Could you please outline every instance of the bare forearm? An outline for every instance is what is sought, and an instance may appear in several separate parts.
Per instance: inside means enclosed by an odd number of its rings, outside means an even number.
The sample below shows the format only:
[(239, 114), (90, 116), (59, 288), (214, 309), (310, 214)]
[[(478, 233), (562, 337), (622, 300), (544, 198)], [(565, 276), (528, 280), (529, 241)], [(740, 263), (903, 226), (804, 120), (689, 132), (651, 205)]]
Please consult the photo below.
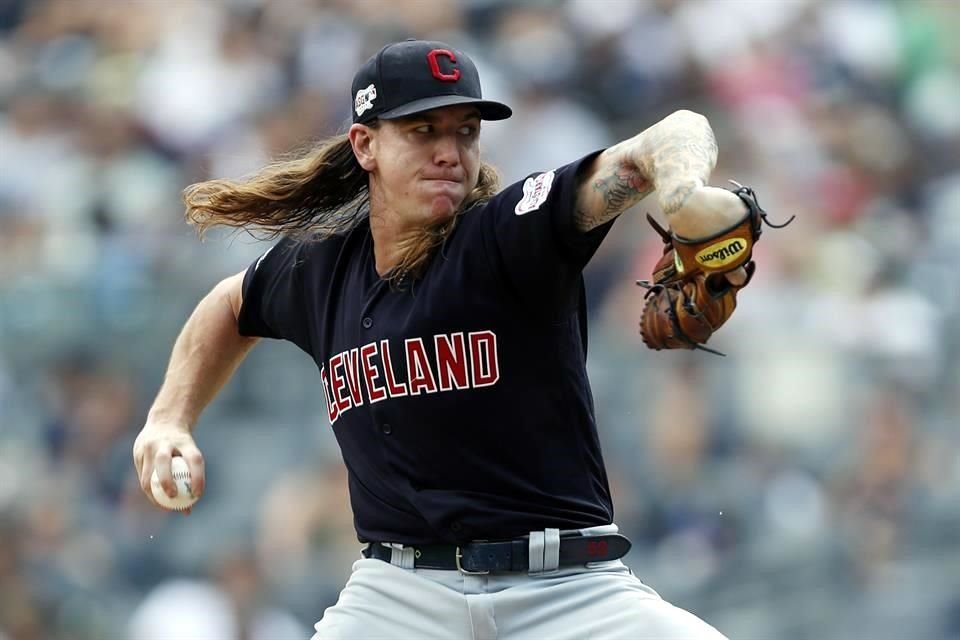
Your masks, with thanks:
[(224, 281), (200, 302), (185, 325), (175, 343), (164, 382), (150, 411), (150, 421), (177, 423), (192, 429), (201, 413), (232, 375), (257, 340), (239, 335), (237, 327), (237, 311), (225, 291), (231, 281)]
[(655, 190), (661, 207), (669, 217), (678, 211), (697, 188), (706, 184), (717, 160), (717, 145), (707, 118), (689, 111), (677, 111), (633, 137), (607, 149), (595, 161), (578, 192), (577, 220), (580, 230), (589, 230), (615, 217)]
[(696, 189), (707, 184), (711, 173), (716, 165), (718, 151), (712, 128), (705, 117), (690, 111), (677, 111), (641, 133), (636, 140), (637, 149), (633, 156), (636, 160), (640, 172), (652, 182), (661, 208), (668, 217), (677, 212)]

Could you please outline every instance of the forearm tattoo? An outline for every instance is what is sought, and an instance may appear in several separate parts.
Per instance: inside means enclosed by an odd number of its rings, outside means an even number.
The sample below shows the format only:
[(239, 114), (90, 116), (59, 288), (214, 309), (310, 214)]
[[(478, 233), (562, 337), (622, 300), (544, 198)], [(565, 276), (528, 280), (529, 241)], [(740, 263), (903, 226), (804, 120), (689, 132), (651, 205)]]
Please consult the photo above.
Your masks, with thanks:
[(587, 231), (612, 219), (656, 190), (661, 208), (668, 216), (678, 210), (697, 187), (707, 184), (717, 158), (717, 146), (713, 132), (706, 118), (689, 111), (679, 111), (650, 127), (637, 136), (612, 147), (600, 157), (598, 165), (579, 189), (576, 213), (576, 222), (579, 229)]
[(578, 227), (585, 230), (594, 228), (610, 220), (635, 204), (652, 191), (652, 185), (636, 168), (623, 161), (611, 167), (611, 171), (594, 178), (591, 187), (591, 193), (594, 197), (586, 199), (581, 198), (576, 213)]

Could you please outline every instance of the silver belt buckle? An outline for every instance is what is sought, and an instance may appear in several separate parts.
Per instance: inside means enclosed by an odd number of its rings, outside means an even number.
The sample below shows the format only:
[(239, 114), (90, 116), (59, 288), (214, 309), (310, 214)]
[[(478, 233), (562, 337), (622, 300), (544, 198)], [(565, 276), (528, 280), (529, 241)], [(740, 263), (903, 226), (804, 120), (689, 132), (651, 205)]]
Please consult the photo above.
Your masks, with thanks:
[(462, 574), (467, 575), (486, 575), (490, 573), (490, 571), (473, 571), (467, 570), (463, 567), (461, 563), (462, 555), (460, 546), (457, 546), (455, 552), (455, 562), (457, 570)]

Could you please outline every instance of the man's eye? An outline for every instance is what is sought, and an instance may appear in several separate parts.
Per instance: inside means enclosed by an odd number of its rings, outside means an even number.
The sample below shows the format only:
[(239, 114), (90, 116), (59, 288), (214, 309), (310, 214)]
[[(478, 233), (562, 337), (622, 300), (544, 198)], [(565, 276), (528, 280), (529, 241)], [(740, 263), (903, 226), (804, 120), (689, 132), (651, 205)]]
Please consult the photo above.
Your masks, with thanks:
[(418, 133), (425, 133), (423, 134), (430, 133), (432, 130), (432, 126), (428, 124), (424, 124), (419, 126), (414, 129)]
[(457, 131), (462, 135), (469, 136), (474, 135), (477, 130), (475, 126), (470, 125), (466, 125), (462, 127)]

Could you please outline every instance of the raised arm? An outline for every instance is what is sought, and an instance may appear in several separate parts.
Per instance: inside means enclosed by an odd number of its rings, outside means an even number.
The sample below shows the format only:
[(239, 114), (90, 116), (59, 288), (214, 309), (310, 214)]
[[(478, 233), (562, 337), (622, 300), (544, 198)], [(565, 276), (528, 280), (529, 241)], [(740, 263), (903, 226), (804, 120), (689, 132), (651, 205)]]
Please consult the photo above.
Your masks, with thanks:
[(175, 453), (182, 456), (190, 468), (194, 492), (199, 495), (203, 492), (204, 478), (203, 458), (191, 434), (201, 413), (230, 378), (240, 363), (258, 339), (241, 336), (238, 331), (238, 320), (242, 296), (242, 272), (222, 281), (200, 302), (186, 323), (175, 343), (164, 381), (150, 410), (145, 425), (136, 439), (133, 452), (134, 462), (143, 491), (152, 502), (150, 483), (152, 472), (156, 467), (162, 487), (169, 493), (175, 491), (170, 470), (170, 459)]
[(721, 327), (736, 309), (738, 291), (749, 283), (756, 269), (752, 250), (764, 223), (777, 229), (787, 225), (793, 218), (782, 224), (771, 223), (757, 201), (753, 189), (739, 185), (733, 190), (707, 185), (716, 163), (718, 150), (714, 135), (706, 117), (683, 109), (600, 154), (586, 170), (577, 191), (576, 220), (579, 230), (586, 232), (612, 219), (655, 190), (670, 231), (649, 218), (665, 244), (663, 253), (651, 270), (651, 279), (636, 282), (647, 290), (640, 325), (644, 342), (652, 349), (700, 349), (719, 353), (703, 345)]
[(690, 111), (680, 109), (633, 137), (611, 147), (598, 156), (586, 174), (579, 189), (576, 216), (578, 227), (585, 232), (610, 220), (655, 191), (660, 205), (672, 230), (684, 237), (704, 236), (726, 227), (744, 215), (745, 208), (738, 198), (726, 190), (707, 186), (710, 175), (716, 165), (717, 147), (713, 132), (706, 117)]

